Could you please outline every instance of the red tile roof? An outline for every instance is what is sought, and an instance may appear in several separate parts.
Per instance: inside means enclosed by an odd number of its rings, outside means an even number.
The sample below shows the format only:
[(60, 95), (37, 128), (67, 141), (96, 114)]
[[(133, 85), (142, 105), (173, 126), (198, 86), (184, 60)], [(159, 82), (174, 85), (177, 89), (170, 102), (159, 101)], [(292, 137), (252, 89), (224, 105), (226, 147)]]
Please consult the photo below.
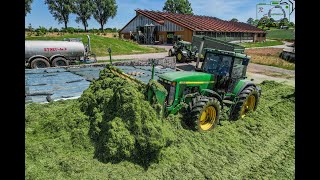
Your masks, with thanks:
[(266, 33), (264, 30), (248, 24), (240, 22), (234, 22), (222, 20), (214, 17), (206, 16), (191, 15), (171, 13), (166, 12), (154, 11), (143, 10), (137, 9), (136, 12), (160, 24), (164, 24), (164, 20), (167, 20), (172, 22), (178, 25), (191, 30), (194, 31), (202, 31), (225, 32), (238, 32), (259, 33)]

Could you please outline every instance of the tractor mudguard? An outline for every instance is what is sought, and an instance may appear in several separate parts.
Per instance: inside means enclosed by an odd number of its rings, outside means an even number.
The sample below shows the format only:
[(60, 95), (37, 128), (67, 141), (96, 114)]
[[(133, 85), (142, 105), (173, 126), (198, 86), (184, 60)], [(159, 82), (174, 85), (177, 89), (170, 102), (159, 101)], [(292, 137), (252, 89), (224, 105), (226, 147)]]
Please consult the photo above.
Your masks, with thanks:
[(204, 89), (201, 91), (201, 95), (212, 97), (214, 97), (218, 99), (221, 105), (222, 110), (223, 108), (223, 104), (222, 97), (216, 92), (212, 90), (208, 89)]
[[(240, 94), (242, 90), (249, 86), (252, 86), (256, 88), (259, 93), (259, 97), (261, 94), (261, 88), (259, 87), (251, 81), (242, 81), (242, 82), (240, 81), (237, 85), (234, 91), (234, 95), (235, 93), (237, 97), (239, 94)], [(239, 85), (242, 87), (237, 86)]]

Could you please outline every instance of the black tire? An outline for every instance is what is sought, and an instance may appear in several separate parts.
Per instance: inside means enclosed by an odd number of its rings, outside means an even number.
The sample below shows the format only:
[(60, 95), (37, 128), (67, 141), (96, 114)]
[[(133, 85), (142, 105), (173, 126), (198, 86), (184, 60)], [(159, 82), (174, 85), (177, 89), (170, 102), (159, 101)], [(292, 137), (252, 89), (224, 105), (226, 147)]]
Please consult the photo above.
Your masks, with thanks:
[(176, 55), (176, 61), (178, 62), (183, 63), (187, 60), (186, 59), (182, 52), (180, 51), (178, 51)]
[(46, 60), (42, 58), (36, 58), (33, 60), (32, 61), (30, 65), (31, 68), (34, 69), (42, 68), (46, 68), (50, 67), (50, 63)]
[(170, 57), (173, 56), (172, 53), (171, 48), (168, 53), (169, 58)]
[(69, 64), (68, 60), (64, 59), (66, 58), (61, 57), (57, 57), (53, 59), (51, 64), (52, 64), (53, 67), (68, 66), (69, 66)]
[[(221, 107), (220, 103), (217, 98), (212, 97), (202, 96), (198, 96), (194, 98), (193, 97), (192, 104), (190, 115), (190, 119), (188, 119), (192, 122), (190, 123), (193, 129), (199, 131), (207, 131), (213, 129), (219, 122), (219, 117), (221, 113)], [(204, 129), (202, 128), (200, 119), (201, 117), (203, 112), (206, 111), (209, 107), (213, 107), (215, 111), (215, 118), (212, 123), (207, 123), (208, 126)]]
[[(253, 86), (248, 86), (242, 90), (238, 96), (239, 100), (235, 105), (231, 111), (230, 116), (230, 120), (237, 120), (241, 118), (242, 118), (241, 111), (243, 107), (247, 101), (250, 96), (254, 96), (255, 98), (255, 102), (253, 106), (254, 106), (252, 110), (255, 111), (259, 102), (259, 93), (255, 87)], [(246, 108), (245, 111), (244, 115), (247, 113)]]

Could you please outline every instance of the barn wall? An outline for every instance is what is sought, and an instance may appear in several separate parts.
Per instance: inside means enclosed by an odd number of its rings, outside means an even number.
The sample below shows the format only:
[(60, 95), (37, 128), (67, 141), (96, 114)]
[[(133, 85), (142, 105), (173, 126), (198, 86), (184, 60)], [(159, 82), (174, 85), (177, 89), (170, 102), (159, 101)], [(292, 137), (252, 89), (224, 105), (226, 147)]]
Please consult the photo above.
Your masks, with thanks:
[(191, 42), (192, 40), (193, 31), (190, 30), (185, 28), (184, 31), (181, 31), (175, 32), (175, 35), (182, 35), (181, 40), (187, 41)]
[(175, 24), (171, 22), (166, 20), (163, 25), (159, 24), (152, 20), (140, 14), (138, 16), (132, 20), (121, 32), (122, 33), (129, 33), (130, 31), (135, 32), (136, 32), (136, 27), (139, 26), (143, 26), (151, 23), (156, 26), (158, 31), (182, 31), (184, 28)]

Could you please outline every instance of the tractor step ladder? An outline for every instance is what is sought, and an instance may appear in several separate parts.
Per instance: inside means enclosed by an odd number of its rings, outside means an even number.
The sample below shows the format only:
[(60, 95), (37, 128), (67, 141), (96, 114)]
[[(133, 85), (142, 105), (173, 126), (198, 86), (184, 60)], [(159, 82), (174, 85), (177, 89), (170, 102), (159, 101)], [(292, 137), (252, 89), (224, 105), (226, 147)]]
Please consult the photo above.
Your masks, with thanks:
[(223, 100), (223, 103), (233, 105), (235, 104), (235, 102), (228, 100)]

